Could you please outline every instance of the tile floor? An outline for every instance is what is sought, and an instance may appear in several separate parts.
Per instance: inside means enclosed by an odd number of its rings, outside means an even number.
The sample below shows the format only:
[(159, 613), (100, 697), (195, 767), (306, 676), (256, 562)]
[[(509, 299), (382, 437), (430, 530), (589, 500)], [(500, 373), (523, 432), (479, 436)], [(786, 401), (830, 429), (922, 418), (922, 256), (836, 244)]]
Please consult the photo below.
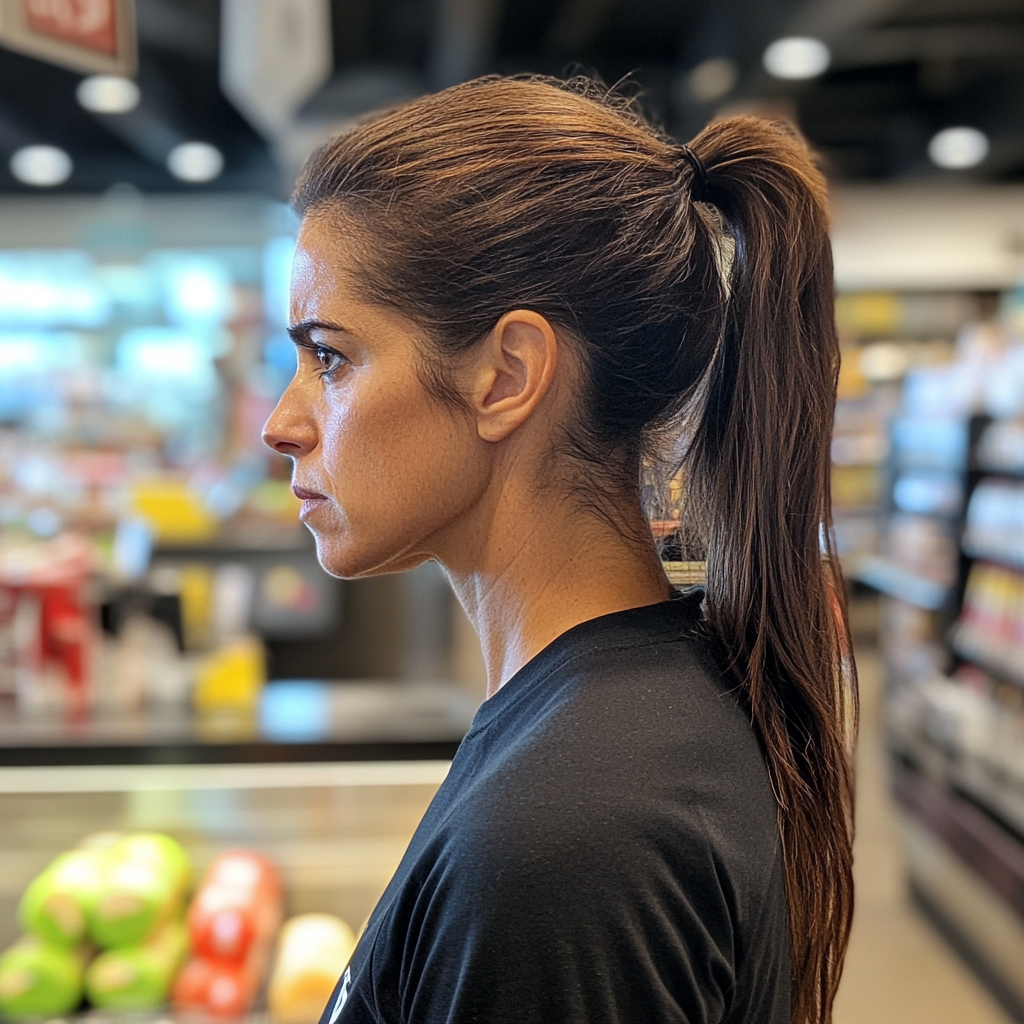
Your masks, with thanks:
[(858, 755), (858, 794), (855, 866), (857, 905), (849, 952), (835, 1010), (835, 1024), (1010, 1024), (1010, 1019), (907, 899), (903, 880), (897, 824), (888, 793), (884, 750), (880, 729), (882, 674), (876, 651), (868, 647), (857, 652), (861, 687), (861, 731)]

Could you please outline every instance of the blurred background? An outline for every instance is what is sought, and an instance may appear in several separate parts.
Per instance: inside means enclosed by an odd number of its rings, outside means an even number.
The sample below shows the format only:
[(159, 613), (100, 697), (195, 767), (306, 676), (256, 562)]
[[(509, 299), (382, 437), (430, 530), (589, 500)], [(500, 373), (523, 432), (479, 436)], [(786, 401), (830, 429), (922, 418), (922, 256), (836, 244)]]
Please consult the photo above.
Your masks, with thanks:
[[(46, 865), (85, 836), (159, 830), (178, 840), (200, 876), (226, 848), (244, 848), (268, 858), (280, 886), (279, 914), (328, 913), (356, 928), (373, 907), (484, 693), (477, 641), (436, 565), (399, 577), (341, 583), (320, 571), (289, 487), (289, 463), (262, 447), (259, 430), (293, 372), (294, 352), (284, 332), (296, 219), (286, 202), (297, 171), (312, 149), (372, 111), (489, 72), (591, 73), (610, 84), (628, 78), (650, 117), (683, 142), (715, 116), (743, 111), (788, 118), (808, 136), (830, 178), (842, 370), (832, 453), (836, 540), (846, 569), (863, 702), (857, 845), (858, 909), (837, 1024), (1024, 1021), (1024, 0), (134, 0), (0, 0), (0, 940), (0, 1001), (0, 1016), (60, 1016), (79, 1005), (81, 978), (61, 1002), (35, 1003), (26, 963), (57, 992), (30, 934), (54, 957), (87, 937), (57, 935), (21, 897), (34, 878), (82, 902)], [(261, 1006), (275, 924), (262, 923), (243, 958), (249, 974), (232, 1014)], [(89, 979), (92, 1005), (160, 1010), (182, 956), (165, 954), (160, 983), (141, 1001), (113, 1002)], [(307, 937), (306, 961), (332, 980), (340, 968)], [(181, 918), (181, 892), (153, 919)]]

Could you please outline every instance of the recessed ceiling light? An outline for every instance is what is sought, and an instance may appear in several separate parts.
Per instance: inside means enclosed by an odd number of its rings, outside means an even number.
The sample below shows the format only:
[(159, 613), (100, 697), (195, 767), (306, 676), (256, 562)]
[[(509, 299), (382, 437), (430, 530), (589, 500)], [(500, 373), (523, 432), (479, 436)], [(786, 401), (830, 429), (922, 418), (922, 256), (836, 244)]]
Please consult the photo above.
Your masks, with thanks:
[(171, 174), (183, 181), (198, 183), (210, 181), (219, 176), (223, 169), (224, 159), (219, 149), (212, 145), (204, 142), (185, 142), (174, 147), (167, 158), (167, 167)]
[(984, 160), (989, 150), (989, 141), (986, 135), (975, 127), (948, 127), (935, 134), (928, 145), (928, 155), (933, 163), (944, 169), (964, 169), (976, 166)]
[(111, 114), (125, 113), (135, 108), (140, 101), (140, 91), (135, 82), (128, 78), (114, 75), (95, 75), (83, 79), (79, 84), (76, 91), (76, 98), (82, 107), (94, 113)]
[(713, 57), (705, 60), (695, 66), (689, 73), (686, 81), (689, 94), (699, 102), (712, 102), (725, 96), (736, 86), (738, 79), (738, 69), (734, 61), (726, 57)]
[(11, 157), (9, 165), (12, 175), (18, 180), (25, 184), (37, 187), (50, 187), (62, 184), (70, 177), (73, 169), (73, 162), (68, 153), (57, 147), (49, 145), (30, 145), (17, 150)]
[(792, 80), (815, 78), (820, 75), (828, 68), (831, 57), (829, 49), (825, 43), (817, 39), (809, 37), (785, 37), (776, 40), (767, 47), (763, 55), (763, 63), (766, 70), (776, 78)]

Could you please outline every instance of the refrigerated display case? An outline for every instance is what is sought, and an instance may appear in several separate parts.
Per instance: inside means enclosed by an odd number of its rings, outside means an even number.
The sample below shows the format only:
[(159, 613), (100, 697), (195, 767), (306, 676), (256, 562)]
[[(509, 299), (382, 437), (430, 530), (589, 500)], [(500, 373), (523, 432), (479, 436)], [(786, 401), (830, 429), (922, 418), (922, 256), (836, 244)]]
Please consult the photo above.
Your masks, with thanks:
[(163, 832), (182, 843), (199, 878), (217, 855), (229, 849), (254, 851), (276, 866), (284, 886), (285, 914), (326, 913), (338, 916), (357, 932), (391, 877), (422, 814), (448, 770), (449, 761), (433, 759), (393, 762), (59, 767), (7, 767), (0, 770), (0, 818), (4, 823), (0, 845), (0, 950), (18, 938), (17, 904), (26, 886), (57, 855), (95, 832)]

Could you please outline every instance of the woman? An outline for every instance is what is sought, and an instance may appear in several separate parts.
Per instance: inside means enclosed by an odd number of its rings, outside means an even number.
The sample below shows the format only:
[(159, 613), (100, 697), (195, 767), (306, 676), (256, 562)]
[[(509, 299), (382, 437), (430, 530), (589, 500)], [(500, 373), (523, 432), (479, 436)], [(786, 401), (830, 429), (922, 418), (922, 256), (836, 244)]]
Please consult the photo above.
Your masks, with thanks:
[[(714, 123), (685, 148), (654, 132), (623, 103), (584, 83), (490, 77), (423, 98), (329, 143), (307, 163), (294, 198), (303, 218), (291, 291), (298, 372), (266, 427), (266, 443), (294, 459), (293, 484), (325, 569), (348, 578), (405, 570), (432, 558), (443, 565), (484, 646), (489, 694), (323, 1016), (326, 1022), (623, 1022), (828, 1022), (843, 959), (852, 908), (848, 748), (855, 698), (843, 676), (838, 567), (829, 547), (829, 444), (838, 364), (823, 181), (803, 144), (783, 126), (745, 117)], [(641, 494), (685, 471), (682, 544), (707, 559), (707, 590), (679, 595), (668, 584), (652, 534)]]

